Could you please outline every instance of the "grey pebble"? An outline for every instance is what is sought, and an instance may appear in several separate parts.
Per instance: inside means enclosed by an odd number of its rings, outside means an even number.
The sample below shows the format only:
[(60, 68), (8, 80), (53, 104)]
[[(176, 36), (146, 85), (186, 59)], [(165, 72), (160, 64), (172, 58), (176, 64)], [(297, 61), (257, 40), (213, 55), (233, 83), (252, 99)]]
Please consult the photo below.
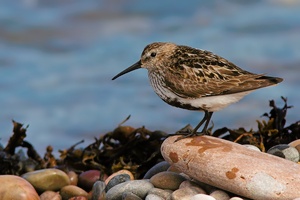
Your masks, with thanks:
[(274, 146), (270, 148), (267, 152), (268, 153), (276, 156), (281, 157), (294, 162), (298, 162), (299, 160), (299, 154), (298, 150), (294, 147), (292, 147), (287, 144), (280, 144), (275, 146)]
[(127, 174), (121, 174), (114, 176), (107, 184), (105, 190), (106, 192), (113, 187), (118, 184), (128, 181), (130, 181), (130, 176)]
[[(193, 197), (193, 196), (202, 193), (200, 192), (199, 192), (198, 188), (194, 187), (183, 187), (181, 188), (180, 188), (176, 190), (172, 193), (171, 198), (173, 200), (178, 200), (189, 199)], [(205, 191), (203, 191), (203, 194), (205, 194)]]
[(171, 195), (173, 191), (171, 190), (166, 190), (158, 188), (152, 188), (148, 193), (148, 195), (151, 194), (158, 196), (164, 199), (170, 199), (171, 197)]
[(113, 187), (109, 190), (107, 191), (106, 195), (106, 199), (109, 200), (117, 200), (122, 198), (122, 194), (125, 192), (131, 192), (136, 195), (143, 199), (144, 198), (145, 198), (149, 190), (153, 188), (153, 184), (148, 181), (150, 180), (130, 180), (132, 181), (127, 181), (123, 183), (121, 183)]
[(122, 194), (122, 200), (141, 200), (143, 199), (131, 192), (126, 192)]
[(145, 199), (146, 200), (165, 200), (165, 199), (157, 195), (153, 194), (148, 194)]
[(97, 181), (93, 184), (92, 191), (92, 200), (97, 200), (106, 198), (105, 197), (105, 193), (106, 195), (105, 190), (106, 186), (104, 182), (102, 181)]
[(149, 179), (154, 175), (158, 173), (163, 171), (167, 171), (167, 170), (170, 166), (171, 165), (167, 162), (165, 161), (161, 161), (163, 162), (160, 162), (155, 165), (148, 170), (144, 176), (143, 179)]
[(210, 192), (210, 196), (214, 197), (216, 200), (229, 200), (230, 198), (230, 196), (224, 191), (220, 190), (217, 190), (213, 191), (211, 194)]

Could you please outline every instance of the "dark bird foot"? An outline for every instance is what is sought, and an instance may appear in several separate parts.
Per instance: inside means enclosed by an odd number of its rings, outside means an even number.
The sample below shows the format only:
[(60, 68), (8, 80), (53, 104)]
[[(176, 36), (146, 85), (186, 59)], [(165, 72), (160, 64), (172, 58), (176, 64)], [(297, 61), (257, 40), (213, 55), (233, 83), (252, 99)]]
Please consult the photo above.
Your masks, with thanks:
[(174, 141), (176, 142), (182, 139), (191, 137), (204, 135), (207, 133), (205, 132), (195, 132), (198, 130), (193, 129), (188, 123), (188, 125), (178, 131), (174, 134), (172, 134), (172, 136), (176, 135), (180, 135), (182, 136), (178, 138)]

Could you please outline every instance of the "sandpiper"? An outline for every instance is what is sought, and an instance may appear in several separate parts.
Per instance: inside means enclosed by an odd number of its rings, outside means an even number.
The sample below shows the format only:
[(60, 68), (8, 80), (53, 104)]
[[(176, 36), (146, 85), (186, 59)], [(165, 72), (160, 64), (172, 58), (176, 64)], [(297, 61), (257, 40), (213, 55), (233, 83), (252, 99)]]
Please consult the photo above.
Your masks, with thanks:
[[(246, 95), (257, 89), (273, 85), (282, 82), (282, 78), (266, 76), (263, 74), (255, 74), (242, 69), (225, 59), (211, 52), (190, 47), (166, 42), (156, 42), (146, 46), (142, 52), (140, 60), (111, 79), (113, 80), (127, 73), (140, 68), (144, 68), (148, 70), (148, 76), (153, 89), (160, 98), (167, 103), (173, 106), (189, 110), (204, 111), (204, 117), (192, 131), (184, 137), (206, 134), (208, 125), (213, 113), (226, 107), (229, 105), (238, 101)], [(197, 130), (205, 123), (201, 132), (197, 134)]]

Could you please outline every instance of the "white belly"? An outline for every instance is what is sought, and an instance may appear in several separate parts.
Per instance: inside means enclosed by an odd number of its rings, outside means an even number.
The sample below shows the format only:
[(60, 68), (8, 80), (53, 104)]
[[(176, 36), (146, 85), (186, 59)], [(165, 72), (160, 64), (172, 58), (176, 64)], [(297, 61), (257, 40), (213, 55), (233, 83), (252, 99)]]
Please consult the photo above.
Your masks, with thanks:
[(210, 96), (199, 98), (190, 98), (188, 99), (180, 97), (173, 93), (165, 87), (162, 87), (163, 82), (159, 84), (156, 82), (161, 81), (156, 78), (152, 78), (150, 82), (157, 95), (163, 100), (167, 103), (171, 105), (185, 109), (194, 110), (205, 110), (210, 112), (214, 112), (222, 109), (228, 106), (233, 103), (237, 102), (252, 91), (249, 91), (231, 94), (226, 95)]

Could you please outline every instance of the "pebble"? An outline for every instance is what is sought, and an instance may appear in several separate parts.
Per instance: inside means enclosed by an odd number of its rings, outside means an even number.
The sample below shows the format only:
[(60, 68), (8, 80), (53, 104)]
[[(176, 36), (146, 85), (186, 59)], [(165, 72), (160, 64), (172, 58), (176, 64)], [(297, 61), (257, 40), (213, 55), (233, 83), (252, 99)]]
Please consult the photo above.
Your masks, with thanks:
[(62, 200), (62, 198), (60, 194), (56, 192), (52, 191), (47, 191), (43, 192), (40, 196), (40, 200)]
[(73, 171), (69, 171), (67, 174), (70, 180), (70, 185), (77, 185), (78, 183), (78, 175)]
[(243, 198), (237, 197), (233, 197), (228, 200), (245, 200)]
[(145, 199), (146, 200), (165, 200), (165, 199), (157, 195), (153, 194), (148, 194)]
[(217, 190), (213, 191), (211, 194), (210, 192), (210, 196), (214, 197), (216, 200), (229, 200), (230, 198), (230, 196), (224, 191), (220, 190)]
[(122, 195), (122, 200), (141, 200), (143, 199), (133, 193), (131, 192), (124, 192)]
[(134, 180), (134, 177), (132, 173), (128, 170), (120, 170), (112, 174), (105, 180), (105, 184), (107, 185), (110, 180), (115, 176), (119, 175), (120, 174), (128, 174), (130, 176), (130, 180)]
[(12, 175), (0, 175), (0, 181), (1, 185), (0, 190), (0, 200), (40, 200), (39, 196), (34, 188), (29, 182), (22, 178), (18, 176)]
[(35, 189), (39, 192), (41, 193), (48, 190), (51, 191), (57, 191), (61, 189), (63, 187), (70, 184), (70, 181), (68, 175), (64, 172), (60, 170), (51, 168), (47, 169), (38, 170), (34, 171), (23, 174), (22, 177), (32, 184)]
[(77, 197), (72, 197), (67, 200), (88, 200), (88, 198), (84, 196), (75, 196)]
[(150, 178), (150, 181), (155, 187), (163, 189), (167, 189), (174, 190), (178, 189), (180, 184), (187, 179), (177, 173), (168, 171), (164, 171), (166, 172), (161, 172), (156, 174)]
[(82, 172), (78, 177), (78, 186), (87, 191), (90, 191), (92, 188), (94, 183), (99, 180), (101, 172), (98, 170), (87, 170), (89, 171)]
[(127, 181), (130, 181), (130, 176), (127, 174), (121, 174), (114, 176), (107, 184), (105, 189), (106, 193), (110, 188), (114, 187), (114, 186)]
[[(189, 187), (184, 187), (180, 188), (176, 190), (172, 193), (171, 198), (173, 200), (189, 200), (195, 195), (199, 194), (198, 189), (196, 189), (196, 187), (191, 188)], [(204, 193), (205, 195), (205, 191), (203, 191)]]
[(170, 166), (171, 165), (167, 162), (165, 161), (161, 161), (163, 162), (160, 162), (155, 165), (148, 170), (144, 176), (143, 179), (149, 179), (154, 175), (160, 172), (167, 171)]
[(209, 136), (199, 136), (191, 138), (187, 138), (174, 142), (179, 136), (172, 136), (163, 141), (161, 148), (161, 152), (166, 161), (173, 165), (178, 169), (192, 178), (205, 183), (233, 193), (239, 195), (253, 199), (275, 200), (280, 199), (292, 199), (300, 196), (299, 186), (300, 184), (300, 165), (295, 163), (269, 154), (251, 150), (242, 145), (218, 138)]
[(197, 184), (196, 183), (189, 180), (185, 180), (187, 181), (183, 181), (180, 185), (179, 188), (185, 188), (187, 187), (192, 189), (198, 193), (201, 194), (206, 194), (205, 190), (203, 189)]
[(166, 190), (158, 188), (152, 188), (148, 193), (148, 195), (151, 194), (161, 197), (163, 199), (168, 199), (170, 198), (173, 191), (171, 190)]
[(119, 184), (110, 189), (106, 194), (106, 199), (109, 200), (113, 200), (120, 199), (125, 191), (127, 192), (131, 192), (143, 199), (145, 198), (149, 190), (153, 188), (153, 185), (149, 181), (144, 179), (145, 180), (133, 180), (122, 183)]
[(298, 162), (299, 160), (299, 154), (298, 150), (294, 147), (290, 146), (287, 144), (281, 144), (274, 146), (270, 148), (267, 152), (268, 153), (272, 155), (273, 155), (289, 160), (294, 162)]
[(296, 148), (300, 154), (300, 139), (296, 139), (298, 140), (295, 140), (289, 143), (288, 145)]
[(60, 191), (60, 195), (61, 195), (63, 200), (67, 200), (73, 197), (82, 196), (87, 197), (88, 195), (88, 193), (84, 190), (77, 186), (71, 185), (70, 185), (63, 187)]
[(198, 194), (193, 196), (189, 199), (192, 200), (217, 200), (213, 197), (205, 194)]
[(105, 192), (106, 185), (105, 184), (103, 181), (96, 181), (93, 186), (92, 189), (92, 200), (98, 200), (102, 199), (104, 200), (105, 198), (106, 193)]
[(250, 149), (261, 152), (261, 150), (256, 146), (248, 144), (244, 144), (242, 145)]

